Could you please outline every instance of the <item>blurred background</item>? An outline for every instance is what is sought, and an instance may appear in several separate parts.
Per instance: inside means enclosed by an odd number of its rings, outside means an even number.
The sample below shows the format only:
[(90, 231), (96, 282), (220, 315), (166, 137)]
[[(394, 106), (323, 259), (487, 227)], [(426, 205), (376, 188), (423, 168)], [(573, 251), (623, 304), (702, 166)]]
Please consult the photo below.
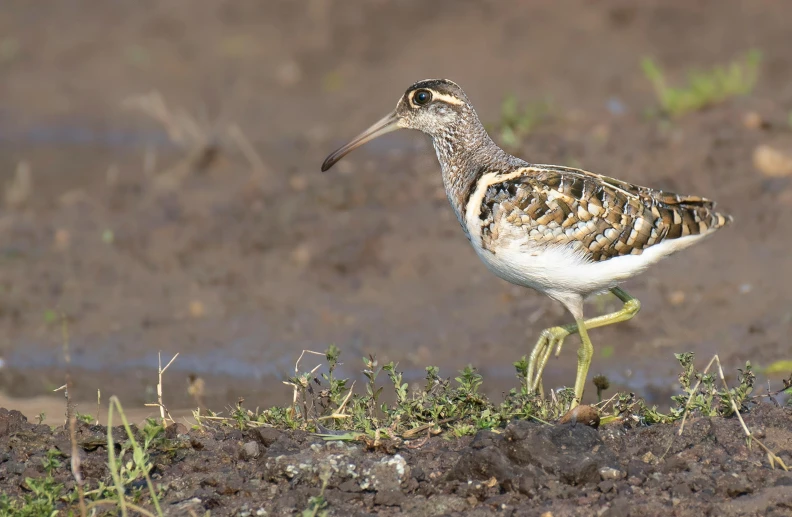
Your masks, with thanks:
[[(363, 357), (374, 353), (380, 362), (397, 361), (409, 381), (421, 381), (427, 365), (437, 365), (445, 377), (469, 363), (478, 367), (492, 396), (517, 384), (512, 363), (529, 352), (542, 328), (568, 322), (568, 315), (553, 301), (495, 278), (480, 264), (448, 206), (431, 143), (420, 133), (400, 132), (372, 142), (323, 175), (318, 170), (324, 156), (391, 110), (405, 89), (420, 78), (445, 77), (461, 84), (498, 142), (528, 161), (575, 166), (647, 186), (714, 198), (736, 223), (702, 244), (667, 260), (625, 286), (645, 304), (634, 321), (591, 333), (596, 351), (590, 374), (607, 374), (613, 387), (630, 390), (661, 406), (677, 388), (675, 352), (695, 351), (702, 368), (715, 352), (731, 375), (749, 360), (777, 386), (790, 373), (792, 192), (792, 4), (767, 0), (506, 2), (445, 0), (428, 1), (63, 0), (56, 2), (4, 1), (0, 13), (0, 403), (36, 415), (55, 399), (54, 415), (62, 411), (61, 399), (40, 398), (64, 383), (66, 329), (76, 398), (86, 401), (116, 393), (128, 407), (154, 401), (159, 350), (165, 362), (179, 352), (165, 377), (165, 402), (172, 408), (194, 406), (196, 388), (203, 404), (218, 410), (244, 396), (248, 406), (288, 402), (292, 390), (283, 384), (301, 351), (340, 347), (344, 374), (358, 379)], [(546, 387), (572, 384), (578, 338), (570, 338), (560, 359), (548, 363)], [(608, 295), (589, 301), (588, 316), (620, 306)], [(301, 367), (311, 369), (322, 358), (310, 357)]]

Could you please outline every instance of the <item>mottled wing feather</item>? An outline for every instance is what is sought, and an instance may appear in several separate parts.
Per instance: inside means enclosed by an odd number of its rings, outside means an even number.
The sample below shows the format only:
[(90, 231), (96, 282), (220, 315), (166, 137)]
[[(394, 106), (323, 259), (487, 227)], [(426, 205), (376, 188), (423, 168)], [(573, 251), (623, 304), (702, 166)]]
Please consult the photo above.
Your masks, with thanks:
[(502, 217), (513, 226), (523, 227), (532, 241), (549, 244), (573, 244), (593, 261), (603, 261), (614, 257), (632, 254), (640, 254), (647, 248), (665, 240), (704, 233), (728, 224), (732, 218), (714, 211), (714, 203), (701, 197), (685, 196), (654, 190), (576, 169), (553, 166), (528, 166), (520, 176), (504, 175), (501, 181), (496, 177), (487, 190), (481, 204), (482, 238), (486, 241), (497, 237), (497, 223)]

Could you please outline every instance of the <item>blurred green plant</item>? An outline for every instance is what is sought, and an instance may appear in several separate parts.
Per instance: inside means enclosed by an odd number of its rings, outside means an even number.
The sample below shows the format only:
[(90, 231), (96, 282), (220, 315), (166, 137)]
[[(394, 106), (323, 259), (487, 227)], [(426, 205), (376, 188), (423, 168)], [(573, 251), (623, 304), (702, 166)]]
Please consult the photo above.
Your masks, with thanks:
[(691, 70), (688, 74), (688, 83), (680, 87), (671, 87), (663, 70), (654, 60), (648, 57), (643, 59), (641, 65), (645, 76), (653, 85), (661, 112), (670, 117), (675, 118), (716, 104), (736, 96), (749, 94), (757, 83), (762, 55), (758, 50), (751, 50), (727, 65), (714, 67), (709, 70)]
[(334, 70), (327, 73), (322, 77), (322, 85), (323, 91), (330, 93), (339, 91), (343, 88), (344, 84), (344, 77), (339, 70)]
[(329, 481), (332, 475), (332, 469), (326, 465), (320, 470), (319, 477), (322, 483), (319, 494), (310, 498), (308, 502), (308, 507), (301, 514), (302, 517), (327, 517), (329, 514), (328, 509), (328, 502), (324, 495)]
[(792, 372), (792, 360), (779, 360), (774, 362), (769, 365), (764, 369), (763, 373), (767, 374), (771, 374), (786, 373)]
[(509, 94), (502, 102), (499, 122), (487, 128), (495, 133), (501, 144), (507, 147), (518, 147), (526, 136), (551, 117), (553, 110), (552, 102), (548, 99), (530, 102), (521, 106), (515, 95)]
[(58, 322), (59, 318), (58, 312), (52, 309), (46, 309), (43, 314), (44, 321), (48, 325), (52, 325)]

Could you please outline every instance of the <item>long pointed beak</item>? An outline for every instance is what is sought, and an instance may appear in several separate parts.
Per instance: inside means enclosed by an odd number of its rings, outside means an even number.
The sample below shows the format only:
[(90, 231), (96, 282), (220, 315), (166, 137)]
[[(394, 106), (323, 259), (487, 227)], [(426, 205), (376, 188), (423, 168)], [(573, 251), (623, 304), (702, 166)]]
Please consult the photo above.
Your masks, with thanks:
[(399, 118), (394, 111), (374, 124), (351, 141), (338, 149), (329, 155), (322, 164), (321, 171), (325, 172), (346, 155), (355, 149), (372, 140), (380, 136), (398, 129)]

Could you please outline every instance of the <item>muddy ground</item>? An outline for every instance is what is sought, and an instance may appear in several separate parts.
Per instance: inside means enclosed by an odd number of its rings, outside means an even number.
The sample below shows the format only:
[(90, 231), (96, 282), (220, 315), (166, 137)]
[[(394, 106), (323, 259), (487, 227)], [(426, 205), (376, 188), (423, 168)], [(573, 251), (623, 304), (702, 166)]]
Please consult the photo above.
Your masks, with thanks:
[[(680, 437), (677, 424), (632, 428), (621, 423), (595, 429), (582, 424), (548, 425), (518, 420), (495, 432), (483, 430), (473, 437), (449, 440), (440, 436), (404, 442), (385, 440), (377, 447), (339, 441), (331, 442), (301, 431), (285, 432), (266, 427), (245, 430), (209, 427), (188, 430), (183, 424), (171, 425), (150, 450), (153, 481), (160, 486), (162, 511), (169, 515), (256, 515), (299, 515), (310, 506), (310, 499), (323, 493), (326, 515), (364, 516), (369, 515), (452, 516), (458, 515), (627, 516), (792, 516), (792, 473), (772, 468), (756, 445), (749, 450), (736, 418), (692, 418)], [(48, 476), (42, 464), (48, 450), (56, 449), (62, 465), (48, 474), (67, 489), (74, 486), (68, 466), (71, 447), (66, 430), (28, 423), (21, 413), (0, 409), (0, 492), (16, 499), (30, 494), (30, 481)], [(754, 407), (745, 422), (787, 464), (792, 463), (792, 410), (767, 404)], [(99, 482), (113, 484), (107, 468), (106, 429), (81, 423), (76, 433), (87, 492), (96, 488)], [(123, 441), (123, 431), (119, 426), (114, 439)], [(132, 490), (146, 486), (142, 481), (132, 484)], [(147, 502), (145, 489), (139, 499)]]

